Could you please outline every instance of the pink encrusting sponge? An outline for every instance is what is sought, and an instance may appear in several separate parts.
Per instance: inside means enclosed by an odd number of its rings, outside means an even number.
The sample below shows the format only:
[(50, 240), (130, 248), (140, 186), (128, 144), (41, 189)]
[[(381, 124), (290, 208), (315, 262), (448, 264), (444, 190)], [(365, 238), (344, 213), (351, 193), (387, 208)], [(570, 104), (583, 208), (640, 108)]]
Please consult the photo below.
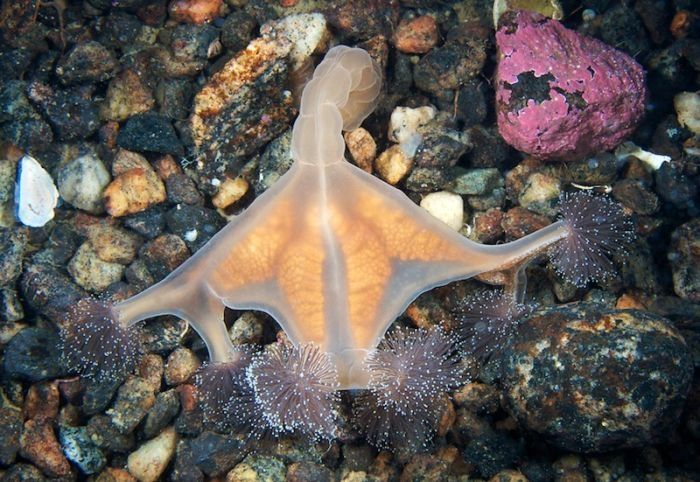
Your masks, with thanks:
[(641, 119), (644, 111), (646, 91), (643, 69), (634, 59), (598, 40), (567, 29), (559, 22), (536, 13), (524, 11), (514, 11), (503, 14), (496, 36), (499, 53), (499, 61), (496, 77), (496, 98), (498, 125), (501, 136), (516, 149), (542, 159), (567, 161), (580, 159), (615, 147), (631, 134)]

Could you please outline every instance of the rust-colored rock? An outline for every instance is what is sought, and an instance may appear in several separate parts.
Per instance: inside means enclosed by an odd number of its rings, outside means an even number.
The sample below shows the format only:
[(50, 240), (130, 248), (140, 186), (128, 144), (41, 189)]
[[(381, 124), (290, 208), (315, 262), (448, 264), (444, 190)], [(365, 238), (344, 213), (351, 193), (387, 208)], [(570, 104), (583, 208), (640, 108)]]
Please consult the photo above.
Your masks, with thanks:
[(218, 16), (223, 4), (223, 0), (174, 0), (169, 7), (170, 18), (177, 21), (199, 25), (209, 22)]
[(27, 393), (24, 409), (26, 419), (33, 420), (40, 422), (51, 422), (57, 418), (59, 406), (59, 391), (56, 382), (41, 382), (31, 386)]
[(117, 217), (140, 212), (155, 204), (162, 202), (166, 199), (166, 192), (163, 183), (153, 171), (141, 168), (134, 168), (120, 175), (109, 184), (104, 192), (105, 208), (110, 215)]
[(437, 23), (432, 16), (424, 15), (408, 21), (401, 21), (392, 39), (392, 40), (398, 51), (409, 54), (422, 54), (431, 50), (436, 44), (438, 40), (438, 30)]
[(46, 474), (50, 477), (61, 477), (68, 476), (71, 472), (71, 466), (65, 457), (57, 440), (54, 431), (49, 423), (29, 420), (25, 423), (20, 440), (21, 447), (20, 452), (21, 456), (29, 460)]

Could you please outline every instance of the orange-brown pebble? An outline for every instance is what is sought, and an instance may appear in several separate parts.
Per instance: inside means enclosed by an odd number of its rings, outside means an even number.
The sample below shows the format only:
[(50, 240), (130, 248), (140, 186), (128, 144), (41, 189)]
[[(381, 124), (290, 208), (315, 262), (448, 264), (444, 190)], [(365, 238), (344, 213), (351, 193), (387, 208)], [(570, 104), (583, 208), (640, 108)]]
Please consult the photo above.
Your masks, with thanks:
[(25, 415), (26, 419), (38, 421), (51, 421), (55, 420), (58, 414), (59, 404), (59, 391), (56, 382), (39, 382), (30, 387), (27, 394), (24, 407)]
[(675, 38), (682, 38), (686, 37), (691, 26), (695, 22), (700, 21), (700, 17), (698, 15), (686, 10), (678, 10), (671, 21), (670, 30), (672, 34)]
[(503, 218), (502, 225), (504, 229), (506, 236), (511, 239), (518, 239), (550, 224), (549, 218), (536, 214), (522, 207), (514, 207), (506, 212)]
[(169, 355), (165, 368), (164, 374), (166, 383), (171, 386), (182, 384), (190, 379), (201, 365), (200, 361), (192, 351), (184, 347), (179, 347)]
[(361, 127), (344, 134), (345, 142), (352, 159), (356, 165), (368, 173), (372, 173), (372, 163), (376, 156), (376, 143), (370, 133), (365, 129)]
[(63, 477), (68, 476), (71, 472), (71, 466), (65, 457), (57, 440), (54, 431), (50, 422), (40, 422), (32, 420), (28, 420), (25, 424), (20, 439), (20, 455), (30, 461), (39, 468), (42, 472), (50, 477)]
[(442, 437), (446, 435), (448, 431), (452, 428), (456, 420), (456, 412), (453, 404), (449, 397), (445, 395), (442, 400), (443, 408), (441, 412), (441, 415), (438, 421), (437, 434), (438, 437)]
[(615, 308), (618, 309), (635, 309), (646, 310), (647, 308), (643, 302), (633, 293), (623, 293), (617, 300)]
[(150, 260), (159, 264), (168, 273), (172, 271), (189, 258), (190, 253), (184, 241), (176, 235), (172, 234), (163, 234), (148, 242), (141, 250), (141, 254)]
[(199, 25), (211, 21), (219, 15), (223, 4), (223, 0), (174, 0), (169, 7), (170, 18), (177, 21)]
[(493, 208), (483, 212), (477, 213), (474, 218), (473, 229), (471, 236), (471, 238), (479, 242), (487, 244), (492, 244), (504, 235), (504, 230), (502, 225), (503, 213), (500, 208)]
[(104, 192), (105, 208), (110, 215), (117, 217), (140, 212), (155, 204), (162, 202), (166, 199), (166, 192), (163, 183), (153, 171), (140, 168), (135, 168), (120, 175), (109, 184)]
[(136, 114), (142, 113), (152, 109), (155, 104), (155, 100), (149, 87), (145, 84), (134, 70), (126, 69), (121, 72), (110, 81), (107, 91), (105, 100), (100, 107), (100, 116), (103, 120), (118, 121), (123, 121)]
[(139, 374), (153, 389), (156, 393), (160, 392), (161, 386), (161, 381), (164, 370), (164, 361), (158, 354), (146, 354), (141, 360), (139, 367)]
[(400, 181), (409, 173), (413, 166), (413, 160), (407, 156), (399, 145), (393, 145), (382, 153), (375, 161), (375, 168), (380, 177), (388, 183), (394, 185)]
[(196, 388), (190, 384), (183, 384), (176, 387), (180, 397), (180, 403), (183, 411), (188, 412), (194, 410), (197, 406)]
[(437, 23), (433, 17), (426, 15), (407, 21), (405, 20), (401, 21), (392, 39), (394, 44), (399, 51), (409, 54), (421, 54), (430, 51), (436, 44), (438, 40), (438, 30)]
[(248, 182), (243, 177), (238, 177), (234, 179), (227, 178), (219, 187), (217, 193), (213, 196), (212, 201), (214, 206), (220, 209), (224, 209), (232, 205), (243, 197), (248, 192), (249, 186)]
[(528, 482), (528, 479), (520, 472), (516, 470), (511, 469), (507, 469), (500, 472), (495, 475), (489, 479), (489, 482)]
[(113, 159), (111, 169), (113, 177), (117, 177), (126, 172), (135, 168), (152, 169), (151, 165), (145, 157), (138, 153), (124, 149), (119, 149)]
[(182, 170), (180, 166), (177, 162), (172, 155), (168, 154), (158, 158), (154, 163), (154, 166), (160, 178), (165, 181), (171, 176), (182, 172)]
[(463, 407), (472, 412), (479, 412), (494, 413), (500, 407), (500, 398), (498, 390), (493, 386), (482, 383), (472, 382), (464, 385), (454, 392), (453, 397), (454, 402), (460, 407)]
[(109, 467), (102, 471), (96, 480), (96, 482), (137, 482), (137, 479), (134, 477), (127, 471), (123, 469)]

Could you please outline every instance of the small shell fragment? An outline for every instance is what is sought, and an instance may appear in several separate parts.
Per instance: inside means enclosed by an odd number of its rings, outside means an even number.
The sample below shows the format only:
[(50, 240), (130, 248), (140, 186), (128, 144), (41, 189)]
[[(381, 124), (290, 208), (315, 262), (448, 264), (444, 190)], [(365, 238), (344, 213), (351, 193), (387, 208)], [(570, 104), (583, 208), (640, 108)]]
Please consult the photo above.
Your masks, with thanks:
[(27, 154), (19, 160), (15, 190), (16, 215), (20, 222), (31, 227), (39, 227), (43, 226), (54, 217), (54, 210), (57, 204), (59, 193), (50, 174), (43, 168), (37, 160)]
[(649, 170), (654, 171), (658, 170), (664, 162), (671, 162), (671, 157), (657, 154), (644, 150), (632, 142), (628, 141), (623, 143), (615, 149), (614, 153), (618, 160), (622, 160), (629, 156), (634, 156), (645, 164)]

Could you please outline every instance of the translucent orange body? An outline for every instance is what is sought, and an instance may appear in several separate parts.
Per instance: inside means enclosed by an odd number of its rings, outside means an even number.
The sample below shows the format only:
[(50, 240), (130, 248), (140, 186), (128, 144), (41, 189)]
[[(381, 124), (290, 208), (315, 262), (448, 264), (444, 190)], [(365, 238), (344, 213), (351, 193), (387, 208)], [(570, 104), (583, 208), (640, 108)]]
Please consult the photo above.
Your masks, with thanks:
[(294, 126), (292, 145), (294, 165), (281, 179), (221, 231), (210, 242), (163, 281), (136, 296), (114, 306), (119, 320), (127, 326), (154, 315), (172, 314), (185, 318), (206, 342), (213, 363), (229, 361), (239, 353), (231, 344), (223, 320), (224, 308), (261, 310), (275, 317), (294, 344), (316, 343), (335, 362), (341, 388), (366, 388), (370, 377), (363, 360), (377, 345), (390, 325), (420, 293), (437, 286), (490, 271), (512, 269), (518, 279), (516, 266), (568, 234), (564, 224), (556, 223), (514, 242), (493, 246), (481, 245), (463, 237), (410, 201), (404, 194), (344, 160), (345, 145), (340, 131), (355, 129), (373, 109), (381, 87), (381, 73), (366, 51), (339, 46), (330, 50), (303, 92), (299, 116)]

